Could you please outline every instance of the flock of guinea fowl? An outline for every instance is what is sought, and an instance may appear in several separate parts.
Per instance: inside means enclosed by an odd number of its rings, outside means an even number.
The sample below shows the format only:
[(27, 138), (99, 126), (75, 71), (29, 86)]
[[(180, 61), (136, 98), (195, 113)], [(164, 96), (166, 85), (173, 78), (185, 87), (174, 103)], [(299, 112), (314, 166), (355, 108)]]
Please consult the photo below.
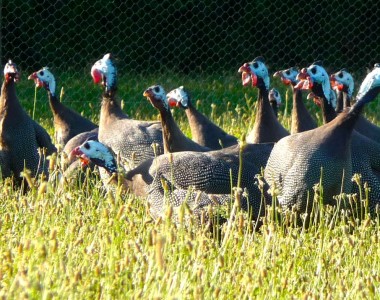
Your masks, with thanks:
[[(365, 105), (376, 98), (380, 90), (380, 65), (376, 64), (363, 80), (354, 98), (354, 79), (345, 68), (330, 76), (319, 61), (301, 70), (293, 68), (275, 72), (273, 76), (278, 77), (293, 90), (292, 120), (290, 134), (277, 120), (277, 108), (280, 96), (276, 89), (270, 89), (270, 76), (263, 57), (259, 57), (239, 67), (243, 86), (252, 86), (258, 90), (255, 120), (253, 128), (248, 134), (245, 142), (240, 142), (215, 124), (193, 106), (188, 92), (182, 86), (168, 93), (159, 85), (149, 87), (143, 94), (160, 113), (160, 121), (146, 121), (132, 119), (123, 112), (117, 98), (117, 70), (110, 54), (106, 54), (92, 66), (91, 75), (95, 84), (100, 84), (103, 90), (99, 125), (94, 124), (62, 103), (56, 95), (56, 84), (54, 76), (48, 68), (44, 68), (30, 75), (36, 85), (47, 90), (50, 106), (53, 113), (56, 143), (63, 147), (61, 153), (65, 160), (58, 185), (73, 181), (81, 184), (92, 173), (85, 170), (97, 168), (106, 191), (112, 193), (129, 193), (147, 199), (153, 219), (169, 216), (178, 221), (178, 211), (185, 205), (197, 224), (211, 223), (210, 212), (213, 208), (231, 203), (238, 203), (241, 208), (250, 212), (255, 221), (264, 215), (266, 208), (276, 201), (283, 209), (302, 213), (310, 211), (319, 192), (323, 189), (323, 203), (336, 205), (338, 195), (351, 194), (361, 195), (361, 186), (352, 181), (354, 174), (360, 174), (360, 182), (369, 186), (368, 201), (369, 213), (375, 213), (380, 197), (380, 128), (365, 118), (361, 113)], [(16, 186), (26, 190), (38, 181), (25, 181), (25, 172), (30, 172), (32, 177), (49, 180), (49, 159), (57, 150), (48, 133), (23, 110), (17, 97), (16, 84), (19, 79), (18, 67), (10, 60), (5, 67), (0, 102), (0, 165), (3, 178), (10, 177)], [(182, 133), (171, 113), (172, 107), (180, 107), (185, 110), (191, 130), (192, 140)], [(321, 109), (324, 124), (319, 127), (304, 105), (303, 90), (309, 90), (308, 98), (312, 98)]]

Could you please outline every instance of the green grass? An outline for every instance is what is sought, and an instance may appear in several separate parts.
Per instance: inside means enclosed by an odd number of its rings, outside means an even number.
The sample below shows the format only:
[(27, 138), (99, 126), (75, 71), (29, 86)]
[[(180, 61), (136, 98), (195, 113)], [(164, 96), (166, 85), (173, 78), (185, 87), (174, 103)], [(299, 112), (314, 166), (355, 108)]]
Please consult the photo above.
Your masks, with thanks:
[[(308, 228), (291, 226), (293, 215), (288, 215), (276, 222), (270, 210), (260, 231), (254, 232), (246, 214), (238, 210), (228, 235), (223, 226), (221, 240), (213, 238), (207, 229), (172, 224), (168, 219), (154, 220), (150, 217), (146, 201), (129, 195), (113, 197), (105, 193), (99, 180), (91, 180), (80, 186), (73, 184), (59, 187), (53, 182), (38, 182), (35, 188), (24, 194), (10, 187), (9, 181), (4, 182), (0, 197), (0, 297), (12, 299), (110, 299), (114, 298), (169, 299), (248, 299), (252, 298), (295, 299), (343, 298), (352, 299), (378, 297), (380, 286), (380, 234), (378, 218), (360, 218), (330, 207), (319, 207), (316, 200), (315, 219)], [(169, 90), (183, 83), (200, 103), (200, 108), (231, 133), (242, 136), (252, 124), (252, 111), (257, 93), (251, 89), (243, 89), (237, 76), (191, 79), (184, 76), (162, 76), (161, 84)], [(142, 96), (143, 90), (161, 78), (125, 77), (120, 78), (119, 93), (125, 104), (125, 111), (139, 119), (157, 119), (157, 113)], [(94, 88), (89, 80), (62, 78), (66, 91), (63, 101), (93, 120), (99, 119), (100, 88)], [(52, 121), (45, 91), (38, 91), (36, 118), (52, 133)], [(18, 94), (27, 110), (32, 112), (34, 90), (32, 82), (20, 82)], [(175, 110), (175, 117), (188, 135), (189, 131), (183, 112)], [(280, 119), (289, 129), (290, 123), (290, 104), (286, 116), (283, 111), (285, 104), (281, 109)], [(376, 118), (376, 110), (368, 110), (368, 117)], [(310, 105), (313, 112), (318, 110)]]

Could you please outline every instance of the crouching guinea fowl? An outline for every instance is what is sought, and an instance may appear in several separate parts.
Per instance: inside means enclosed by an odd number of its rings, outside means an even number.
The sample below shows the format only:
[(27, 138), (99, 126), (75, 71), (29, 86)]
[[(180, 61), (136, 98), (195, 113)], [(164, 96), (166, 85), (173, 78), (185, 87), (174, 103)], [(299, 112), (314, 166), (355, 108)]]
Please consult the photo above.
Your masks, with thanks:
[[(5, 65), (4, 72), (4, 80), (1, 91), (0, 102), (0, 147), (1, 167), (2, 177), (8, 177), (14, 175), (17, 182), (20, 183), (22, 179), (20, 173), (25, 169), (30, 170), (33, 177), (44, 172), (47, 175), (48, 166), (45, 160), (46, 156), (42, 153), (49, 155), (57, 151), (52, 143), (50, 137), (43, 127), (30, 118), (20, 105), (16, 92), (16, 83), (19, 79), (19, 72), (16, 65), (11, 60)], [(43, 147), (47, 151), (42, 151)]]
[(247, 142), (252, 143), (263, 143), (276, 142), (290, 133), (280, 124), (270, 104), (268, 95), (269, 91), (270, 81), (268, 70), (262, 57), (258, 57), (251, 62), (245, 64), (239, 68), (239, 72), (242, 73), (242, 80), (243, 86), (247, 86), (251, 83), (252, 87), (257, 87), (259, 92), (258, 97), (257, 109), (255, 119), (254, 126), (247, 136)]
[(238, 144), (237, 138), (227, 133), (221, 128), (214, 123), (203, 114), (196, 109), (192, 103), (189, 93), (182, 86), (167, 93), (168, 102), (171, 107), (180, 107), (185, 110), (188, 120), (193, 141), (205, 147), (216, 150)]
[[(257, 183), (256, 174), (260, 173), (260, 167), (250, 162), (250, 154), (245, 155), (243, 147), (241, 170), (239, 170), (239, 146), (225, 149), (207, 152), (194, 152), (188, 151), (165, 154), (145, 161), (134, 170), (130, 171), (122, 178), (121, 183), (127, 189), (133, 189), (133, 176), (140, 175), (146, 186), (144, 188), (147, 194), (147, 199), (151, 206), (150, 210), (153, 217), (163, 217), (167, 207), (167, 202), (174, 207), (178, 207), (189, 198), (195, 201), (191, 205), (200, 218), (201, 211), (200, 207), (205, 207), (209, 205), (218, 205), (230, 201), (231, 187), (238, 185), (239, 171), (241, 175), (240, 187), (246, 191), (242, 201), (242, 208), (251, 211), (255, 219), (263, 214), (268, 200), (262, 194)], [(110, 177), (113, 172), (118, 172), (114, 156), (108, 147), (94, 141), (88, 141), (72, 152), (85, 162), (89, 160), (105, 169)], [(251, 153), (255, 152), (256, 156), (269, 155), (272, 144), (262, 144), (260, 145), (250, 145), (257, 150), (250, 149)], [(201, 206), (197, 206), (195, 199), (199, 200)]]
[(100, 115), (98, 140), (109, 147), (118, 155), (132, 168), (137, 165), (142, 161), (148, 158), (153, 157), (164, 152), (163, 151), (162, 128), (159, 122), (133, 120), (124, 114), (116, 98), (117, 84), (117, 71), (110, 54), (106, 54), (105, 56), (94, 64), (91, 70), (91, 74), (95, 83), (102, 83), (104, 89)]
[(165, 91), (163, 87), (159, 85), (154, 85), (145, 90), (143, 94), (154, 107), (159, 111), (161, 119), (163, 137), (164, 147), (164, 153), (170, 153), (184, 151), (196, 151), (201, 152), (210, 151), (211, 149), (207, 147), (202, 146), (185, 136), (173, 118)]
[(60, 101), (56, 95), (56, 82), (54, 76), (46, 66), (40, 70), (30, 75), (27, 79), (33, 79), (37, 87), (45, 87), (48, 93), (49, 102), (53, 115), (56, 142), (63, 147), (69, 140), (80, 133), (90, 131), (97, 128), (97, 125), (90, 121), (66, 106)]
[[(310, 210), (306, 203), (313, 204), (313, 186), (322, 181), (324, 202), (333, 204), (333, 196), (342, 193), (350, 193), (352, 188), (351, 178), (352, 172), (351, 139), (356, 122), (365, 104), (373, 100), (380, 91), (380, 67), (376, 64), (374, 69), (364, 80), (356, 97), (357, 101), (350, 109), (343, 112), (330, 122), (318, 128), (286, 137), (280, 140), (274, 147), (267, 164), (265, 171), (265, 179), (270, 186), (278, 190), (278, 200), (281, 206), (288, 209), (294, 207), (299, 211)], [(308, 68), (302, 70), (302, 77), (307, 80), (309, 87), (314, 85), (319, 88), (324, 98), (333, 101), (329, 85), (323, 79), (329, 78), (325, 70), (317, 64), (313, 64)], [(300, 85), (304, 85), (303, 81)]]

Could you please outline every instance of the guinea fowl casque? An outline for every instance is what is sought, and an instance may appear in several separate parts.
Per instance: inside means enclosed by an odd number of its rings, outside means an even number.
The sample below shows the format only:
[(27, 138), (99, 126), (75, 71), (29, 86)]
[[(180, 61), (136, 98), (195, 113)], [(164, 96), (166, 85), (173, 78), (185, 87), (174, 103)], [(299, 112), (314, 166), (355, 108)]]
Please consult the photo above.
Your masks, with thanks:
[(259, 92), (258, 97), (257, 109), (254, 126), (250, 133), (247, 136), (247, 142), (252, 143), (261, 143), (276, 142), (290, 133), (281, 125), (277, 119), (273, 110), (270, 105), (268, 96), (270, 83), (270, 79), (268, 74), (268, 70), (262, 57), (258, 57), (251, 62), (245, 64), (239, 68), (239, 72), (242, 73), (242, 80), (243, 86), (247, 86), (251, 83), (252, 87), (257, 87)]
[[(293, 208), (301, 212), (310, 210), (313, 200), (313, 186), (322, 180), (324, 203), (333, 204), (333, 196), (343, 193), (350, 193), (352, 189), (351, 177), (355, 168), (364, 171), (363, 166), (355, 166), (356, 148), (355, 144), (359, 139), (355, 139), (354, 126), (365, 104), (373, 100), (380, 90), (380, 68), (376, 67), (364, 80), (356, 98), (357, 102), (350, 109), (345, 111), (330, 122), (318, 128), (286, 137), (279, 141), (274, 147), (267, 164), (265, 171), (265, 178), (268, 184), (278, 190), (278, 200), (281, 206), (288, 209)], [(311, 88), (317, 96), (323, 98), (326, 103), (330, 100), (331, 88), (326, 83), (326, 78), (329, 83), (327, 72), (318, 64), (312, 64), (311, 66), (301, 71), (302, 82), (297, 87)], [(375, 148), (368, 147), (369, 152)], [(369, 161), (373, 156), (368, 156)]]
[(291, 86), (293, 93), (292, 121), (291, 122), (291, 134), (297, 133), (313, 129), (317, 127), (316, 123), (306, 108), (303, 101), (302, 96), (302, 90), (295, 87), (300, 80), (297, 80), (297, 76), (299, 72), (297, 68), (293, 67), (291, 68), (275, 72), (274, 77), (280, 77), (281, 81), (286, 85)]
[[(52, 143), (50, 137), (43, 127), (30, 118), (20, 105), (16, 92), (16, 83), (19, 79), (19, 73), (15, 64), (11, 60), (5, 65), (4, 72), (5, 79), (2, 86), (0, 100), (0, 148), (1, 170), (3, 178), (14, 175), (17, 183), (21, 183), (22, 179), (20, 173), (26, 169), (30, 170), (33, 177), (43, 173), (48, 174), (46, 157), (57, 151)], [(46, 156), (40, 151), (39, 148), (46, 148)]]
[(48, 68), (45, 67), (29, 76), (28, 79), (33, 79), (38, 87), (44, 86), (48, 93), (49, 103), (53, 114), (55, 133), (56, 142), (63, 147), (69, 140), (80, 133), (90, 131), (97, 128), (97, 125), (90, 121), (66, 106), (58, 99), (55, 92), (56, 88), (56, 83), (55, 78)]
[(110, 54), (106, 54), (103, 58), (96, 62), (92, 67), (91, 74), (95, 83), (102, 83), (104, 87), (103, 97), (100, 116), (98, 137), (100, 141), (109, 147), (128, 164), (128, 168), (132, 168), (137, 165), (142, 161), (149, 158), (163, 153), (162, 128), (160, 122), (142, 121), (130, 119), (122, 110), (119, 104), (115, 98), (117, 87), (117, 72)]
[[(332, 84), (337, 90), (337, 97), (338, 101), (337, 108), (337, 112), (339, 112), (343, 109), (350, 106), (351, 101), (354, 89), (354, 80), (352, 76), (345, 68), (335, 73), (330, 76), (330, 80)], [(380, 128), (368, 120), (361, 114), (355, 126), (355, 130), (367, 137), (379, 143), (380, 143)]]
[(144, 91), (143, 96), (147, 98), (153, 106), (159, 111), (161, 119), (163, 138), (164, 149), (164, 153), (168, 153), (184, 151), (197, 151), (202, 152), (209, 151), (212, 149), (200, 145), (185, 136), (173, 118), (165, 91), (161, 85), (155, 85), (150, 87)]
[(238, 144), (237, 138), (227, 133), (195, 108), (192, 103), (189, 93), (182, 86), (171, 91), (167, 95), (168, 101), (170, 106), (178, 106), (184, 109), (186, 113), (190, 127), (192, 138), (195, 142), (202, 146), (215, 150), (216, 150)]

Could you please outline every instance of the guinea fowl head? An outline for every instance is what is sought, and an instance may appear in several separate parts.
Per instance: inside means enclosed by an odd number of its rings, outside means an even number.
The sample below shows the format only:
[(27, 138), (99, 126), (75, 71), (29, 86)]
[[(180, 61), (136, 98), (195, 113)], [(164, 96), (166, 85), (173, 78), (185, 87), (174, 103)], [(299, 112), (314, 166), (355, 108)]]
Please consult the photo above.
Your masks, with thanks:
[(326, 71), (322, 65), (320, 61), (314, 63), (307, 68), (303, 68), (297, 76), (297, 79), (300, 80), (298, 84), (294, 88), (306, 89), (310, 89), (314, 93), (316, 97), (326, 99), (327, 103), (334, 108), (336, 107), (336, 96), (331, 87), (330, 83), (330, 79)]
[(6, 63), (4, 70), (4, 74), (5, 80), (7, 83), (12, 81), (14, 82), (18, 82), (20, 77), (20, 74), (16, 64), (9, 60), (8, 63)]
[(183, 88), (185, 87), (181, 86), (169, 92), (166, 96), (168, 100), (169, 106), (172, 107), (179, 106), (186, 109), (187, 108), (189, 107), (190, 102), (190, 98), (188, 92)]
[(51, 73), (47, 67), (45, 67), (40, 70), (31, 74), (28, 78), (30, 80), (34, 80), (36, 86), (39, 87), (43, 87), (47, 89), (53, 95), (55, 95), (55, 92), (56, 84), (54, 75)]
[(291, 67), (291, 68), (283, 70), (277, 71), (273, 74), (273, 77), (279, 77), (284, 84), (286, 85), (290, 85), (295, 86), (299, 81), (297, 78), (299, 71), (296, 67)]
[(374, 65), (374, 69), (368, 74), (362, 82), (356, 97), (356, 102), (353, 107), (352, 105), (351, 111), (357, 108), (354, 107), (361, 107), (365, 104), (373, 100), (377, 95), (380, 91), (380, 63), (379, 65), (378, 63)]
[(86, 165), (90, 162), (94, 163), (94, 164), (104, 168), (111, 173), (117, 172), (117, 165), (115, 160), (114, 155), (108, 147), (101, 143), (97, 141), (90, 140), (85, 142), (81, 145), (72, 150), (69, 157), (78, 157), (81, 161), (82, 165)]
[(354, 89), (354, 80), (352, 76), (346, 69), (343, 69), (331, 75), (330, 78), (331, 86), (339, 91), (342, 91), (347, 93), (349, 97), (352, 97)]
[(274, 88), (273, 88), (269, 91), (268, 96), (270, 102), (274, 102), (278, 105), (276, 106), (280, 106), (282, 102), (281, 97), (281, 96), (278, 90)]
[(101, 84), (105, 87), (105, 91), (108, 93), (116, 90), (117, 86), (117, 70), (112, 58), (112, 55), (109, 53), (103, 56), (103, 58), (99, 60), (92, 66), (91, 71), (91, 75), (95, 84)]
[(270, 85), (270, 80), (267, 68), (265, 64), (264, 58), (260, 56), (256, 58), (251, 62), (245, 63), (239, 68), (238, 72), (242, 74), (242, 82), (243, 86), (248, 86), (251, 81), (251, 85), (260, 89), (264, 89), (268, 90)]
[(169, 106), (168, 102), (164, 88), (160, 85), (155, 85), (150, 87), (144, 91), (143, 96), (145, 97), (151, 102), (152, 106), (156, 108), (161, 111), (162, 110), (169, 110)]

